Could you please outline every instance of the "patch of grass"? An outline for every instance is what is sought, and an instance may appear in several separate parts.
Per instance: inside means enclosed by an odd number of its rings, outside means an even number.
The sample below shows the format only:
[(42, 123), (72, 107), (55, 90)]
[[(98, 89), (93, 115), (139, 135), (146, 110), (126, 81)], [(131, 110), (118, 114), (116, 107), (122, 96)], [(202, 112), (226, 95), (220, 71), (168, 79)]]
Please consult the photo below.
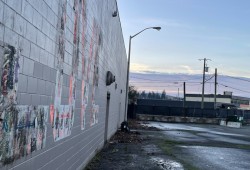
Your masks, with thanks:
[(176, 157), (176, 154), (175, 156), (174, 152), (177, 148), (174, 146), (179, 145), (185, 144), (183, 142), (177, 141), (167, 139), (165, 140), (164, 141), (159, 143), (159, 147), (169, 156), (173, 158), (178, 161), (183, 165), (184, 169), (191, 170), (197, 170), (199, 169), (195, 167), (189, 163), (188, 163), (181, 159)]
[(128, 147), (126, 145), (124, 148), (124, 151), (128, 152), (126, 151), (128, 151)]
[(126, 158), (127, 161), (130, 161), (134, 158), (130, 155), (127, 155)]
[(84, 170), (90, 170), (94, 169), (97, 165), (97, 163), (98, 165), (101, 159), (101, 156), (99, 152), (90, 162), (85, 168)]
[(194, 135), (197, 135), (202, 132), (197, 131), (187, 130), (181, 130), (189, 133), (190, 133)]
[(181, 162), (184, 167), (184, 169), (191, 170), (199, 170), (199, 169), (188, 163), (181, 160), (180, 162)]
[(237, 144), (235, 147), (239, 149), (245, 149), (250, 150), (250, 145)]
[(111, 153), (115, 153), (119, 151), (118, 149), (112, 149)]
[(171, 156), (174, 154), (172, 153), (175, 146), (176, 145), (184, 144), (181, 142), (172, 140), (166, 139), (164, 141), (159, 143), (160, 148), (168, 155)]

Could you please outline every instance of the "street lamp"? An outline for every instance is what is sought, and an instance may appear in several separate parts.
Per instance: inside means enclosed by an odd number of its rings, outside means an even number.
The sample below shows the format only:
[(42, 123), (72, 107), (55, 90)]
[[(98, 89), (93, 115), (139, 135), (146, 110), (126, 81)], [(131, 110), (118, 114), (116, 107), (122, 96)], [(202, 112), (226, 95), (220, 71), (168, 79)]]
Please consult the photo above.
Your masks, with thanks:
[(128, 57), (127, 72), (126, 88), (126, 92), (125, 107), (125, 116), (124, 120), (126, 121), (127, 120), (127, 116), (128, 100), (128, 94), (129, 78), (130, 62), (131, 45), (131, 42), (132, 38), (133, 38), (138, 35), (144, 31), (148, 29), (155, 29), (159, 31), (161, 30), (161, 27), (149, 27), (144, 29), (132, 36), (130, 36), (129, 41), (129, 46)]

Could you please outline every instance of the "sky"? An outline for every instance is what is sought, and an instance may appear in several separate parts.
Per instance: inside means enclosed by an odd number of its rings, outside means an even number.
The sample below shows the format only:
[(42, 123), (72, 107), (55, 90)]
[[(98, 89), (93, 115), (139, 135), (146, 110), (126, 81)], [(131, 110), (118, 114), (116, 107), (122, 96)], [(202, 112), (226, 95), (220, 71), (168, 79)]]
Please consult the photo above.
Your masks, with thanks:
[[(159, 26), (163, 28), (159, 31), (152, 29), (148, 29), (132, 39), (131, 48), (131, 62), (130, 71), (134, 73), (141, 73), (146, 74), (150, 73), (161, 74), (202, 74), (203, 64), (203, 60), (198, 60), (203, 58), (212, 59), (207, 62), (210, 71), (206, 74), (213, 74), (216, 67), (219, 74), (240, 77), (245, 77), (250, 78), (250, 24), (249, 20), (250, 12), (250, 0), (156, 0), (117, 0), (119, 13), (123, 32), (125, 45), (128, 53), (129, 36), (133, 35), (147, 27)], [(250, 82), (249, 84), (249, 92), (250, 90)]]
[[(144, 73), (145, 74), (139, 73), (130, 73), (130, 85), (135, 86), (138, 91), (148, 91), (146, 92), (152, 91), (160, 93), (164, 90), (169, 95), (177, 97), (183, 97), (184, 86), (184, 82), (186, 83), (185, 88), (187, 94), (201, 94), (202, 90), (202, 74), (176, 74)], [(233, 95), (236, 96), (246, 97), (250, 98), (250, 92), (249, 88), (250, 82), (250, 78), (243, 78), (235, 77), (224, 75), (219, 74), (217, 78), (217, 85), (216, 94), (222, 94), (226, 91), (233, 92)], [(213, 74), (207, 74), (206, 77), (205, 90), (205, 94), (215, 94), (215, 86)]]

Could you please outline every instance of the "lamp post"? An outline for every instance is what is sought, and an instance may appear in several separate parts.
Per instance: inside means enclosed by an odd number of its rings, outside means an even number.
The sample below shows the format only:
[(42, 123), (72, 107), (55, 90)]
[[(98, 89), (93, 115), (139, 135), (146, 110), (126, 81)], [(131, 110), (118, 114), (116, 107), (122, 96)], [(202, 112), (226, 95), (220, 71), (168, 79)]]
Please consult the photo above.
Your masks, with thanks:
[(128, 100), (128, 94), (129, 78), (130, 62), (131, 45), (131, 42), (132, 38), (133, 38), (138, 35), (144, 31), (148, 29), (155, 29), (159, 31), (162, 28), (160, 27), (149, 27), (147, 28), (146, 28), (142, 30), (134, 35), (129, 37), (129, 46), (128, 57), (127, 72), (126, 87), (126, 92), (125, 107), (125, 112), (124, 116), (125, 116), (124, 120), (126, 121), (127, 120), (127, 116)]

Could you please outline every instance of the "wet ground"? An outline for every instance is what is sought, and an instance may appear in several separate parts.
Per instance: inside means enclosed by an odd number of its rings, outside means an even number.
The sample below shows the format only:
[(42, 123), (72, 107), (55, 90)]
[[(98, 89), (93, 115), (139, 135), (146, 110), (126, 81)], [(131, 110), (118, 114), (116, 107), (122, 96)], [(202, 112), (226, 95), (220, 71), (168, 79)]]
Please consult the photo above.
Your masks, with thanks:
[(245, 126), (239, 129), (219, 126), (215, 125), (180, 124), (153, 122), (140, 122), (141, 124), (133, 123), (132, 124), (135, 130), (130, 133), (118, 132), (105, 147), (93, 160), (86, 169), (101, 169), (106, 170), (114, 169), (118, 170), (127, 169), (133, 170), (142, 169), (159, 169), (163, 170), (174, 169), (223, 169), (227, 170), (244, 169), (250, 169), (250, 126)]

